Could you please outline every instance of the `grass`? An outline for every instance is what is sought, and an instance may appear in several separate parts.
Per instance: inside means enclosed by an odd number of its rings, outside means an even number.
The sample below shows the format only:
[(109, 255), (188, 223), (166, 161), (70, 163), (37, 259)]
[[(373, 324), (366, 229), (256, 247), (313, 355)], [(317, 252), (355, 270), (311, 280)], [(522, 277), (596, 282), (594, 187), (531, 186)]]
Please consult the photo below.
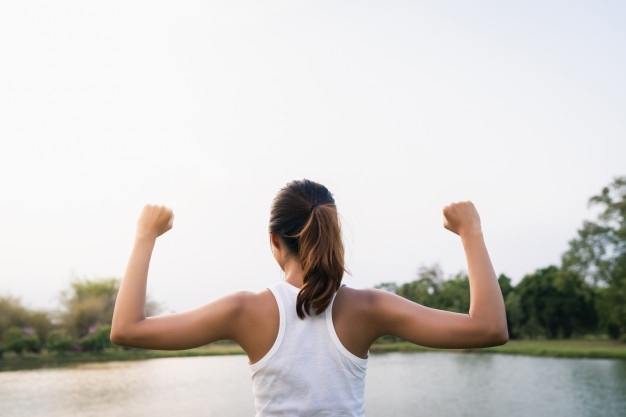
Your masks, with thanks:
[[(0, 371), (62, 366), (81, 363), (149, 359), (153, 358), (203, 356), (244, 354), (243, 350), (235, 343), (216, 343), (204, 347), (181, 351), (155, 351), (135, 349), (108, 349), (101, 353), (71, 353), (59, 354), (43, 352), (39, 354), (30, 354), (16, 355), (6, 351), (0, 361)], [(579, 358), (599, 358), (626, 359), (626, 344), (604, 339), (577, 339), (575, 340), (513, 340), (502, 346), (482, 349), (460, 350), (467, 352), (474, 352), (539, 356)], [(380, 354), (390, 352), (423, 352), (436, 350), (414, 345), (407, 342), (375, 343), (371, 349), (371, 354)]]
[[(626, 359), (626, 344), (605, 339), (574, 339), (570, 340), (511, 340), (507, 344), (495, 347), (480, 349), (474, 349), (452, 350), (455, 351), (524, 355), (529, 356), (567, 357), (572, 358), (599, 358)], [(373, 345), (371, 353), (396, 352), (408, 352), (435, 351), (435, 349), (430, 349), (414, 345), (407, 342), (396, 342), (398, 343), (380, 344)]]
[(603, 358), (626, 359), (626, 344), (615, 341), (600, 339), (576, 339), (574, 340), (513, 340), (502, 346), (484, 349), (488, 352), (537, 356), (565, 357), (580, 358)]
[(243, 350), (236, 344), (230, 343), (217, 343), (194, 349), (178, 351), (169, 351), (111, 348), (99, 353), (78, 352), (56, 353), (43, 352), (38, 354), (28, 353), (20, 355), (5, 352), (4, 357), (0, 359), (0, 371), (63, 366), (82, 363), (116, 361), (137, 360), (171, 357), (187, 357), (244, 354)]

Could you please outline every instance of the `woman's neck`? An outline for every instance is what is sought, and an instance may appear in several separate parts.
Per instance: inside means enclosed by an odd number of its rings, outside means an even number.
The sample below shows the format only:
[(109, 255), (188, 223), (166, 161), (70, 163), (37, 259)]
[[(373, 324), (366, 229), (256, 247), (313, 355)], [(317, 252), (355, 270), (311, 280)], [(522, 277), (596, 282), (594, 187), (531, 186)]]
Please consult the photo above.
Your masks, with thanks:
[(290, 257), (285, 263), (283, 269), (285, 276), (284, 280), (290, 284), (298, 288), (301, 288), (303, 284), (304, 272), (302, 268), (297, 260)]

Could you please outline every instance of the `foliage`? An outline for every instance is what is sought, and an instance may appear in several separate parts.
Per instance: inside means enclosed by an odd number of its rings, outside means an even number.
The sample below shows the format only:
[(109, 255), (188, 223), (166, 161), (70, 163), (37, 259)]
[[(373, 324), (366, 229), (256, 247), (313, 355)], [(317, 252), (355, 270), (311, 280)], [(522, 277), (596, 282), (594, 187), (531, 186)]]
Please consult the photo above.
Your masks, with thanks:
[(594, 294), (592, 288), (576, 273), (551, 266), (524, 277), (514, 291), (509, 293), (506, 304), (511, 315), (513, 325), (512, 332), (515, 337), (528, 337), (569, 338), (575, 334), (583, 334), (596, 328), (597, 318), (594, 305)]
[(18, 327), (20, 328), (27, 325), (27, 321), (28, 313), (27, 309), (22, 306), (18, 298), (10, 297), (0, 297), (0, 335), (3, 335), (8, 328), (13, 327)]
[(49, 333), (46, 340), (46, 346), (49, 351), (61, 353), (66, 352), (73, 350), (77, 342), (63, 330), (56, 330)]
[(379, 289), (393, 293), (396, 293), (398, 287), (397, 283), (393, 282), (384, 282), (379, 284), (378, 284), (373, 288)]
[[(597, 316), (594, 303), (596, 292), (580, 275), (572, 271), (562, 270), (555, 266), (551, 266), (524, 277), (517, 286), (513, 286), (510, 278), (503, 274), (497, 278), (505, 301), (510, 338), (568, 338), (594, 332), (597, 326)], [(434, 308), (462, 313), (470, 312), (469, 278), (466, 273), (460, 273), (445, 280), (441, 268), (437, 265), (427, 267), (421, 267), (418, 272), (418, 279), (399, 286), (393, 283), (380, 284), (379, 288), (395, 288), (398, 295), (427, 306)], [(388, 343), (398, 341), (390, 337), (378, 339), (378, 343)]]
[(80, 341), (80, 345), (83, 351), (90, 352), (101, 352), (105, 349), (113, 346), (110, 340), (110, 335), (111, 325), (105, 326), (99, 326), (93, 329), (90, 334), (85, 337)]
[(612, 337), (616, 339), (626, 334), (626, 177), (616, 177), (609, 186), (603, 188), (601, 193), (590, 198), (589, 205), (597, 207), (600, 211), (595, 221), (585, 221), (577, 233), (577, 237), (569, 242), (569, 248), (562, 258), (563, 268), (578, 273), (591, 283), (597, 288), (597, 308), (602, 328)]
[(107, 324), (111, 323), (115, 301), (119, 284), (119, 280), (111, 278), (99, 280), (76, 279), (71, 283), (69, 291), (62, 293), (61, 298), (65, 310), (62, 316), (64, 327), (73, 337), (80, 339), (89, 335), (90, 330), (95, 326)]
[[(119, 280), (111, 278), (94, 280), (84, 279), (75, 279), (71, 282), (69, 290), (63, 292), (60, 297), (62, 309), (56, 312), (34, 311), (29, 310), (22, 305), (19, 299), (6, 296), (0, 298), (0, 355), (7, 350), (20, 354), (24, 352), (39, 352), (43, 346), (53, 352), (64, 352), (77, 349), (93, 352), (99, 352), (111, 346), (109, 336), (114, 306), (119, 286)], [(146, 314), (149, 316), (157, 314), (160, 309), (158, 304), (148, 299), (146, 303)], [(54, 314), (55, 320), (51, 318)]]
[(469, 277), (464, 273), (460, 273), (455, 276), (442, 282), (440, 288), (433, 300), (433, 307), (461, 313), (468, 313), (470, 308), (469, 283)]
[(26, 327), (33, 329), (39, 341), (44, 341), (47, 339), (47, 335), (53, 330), (55, 326), (51, 318), (51, 314), (47, 312), (43, 311), (29, 311), (29, 314), (26, 320)]
[(32, 328), (21, 328), (14, 326), (12, 326), (3, 333), (2, 340), (3, 349), (14, 352), (21, 355), (24, 351), (28, 352), (39, 353), (41, 349), (41, 344), (38, 336)]
[[(117, 278), (111, 278), (105, 279), (75, 279), (71, 282), (69, 291), (65, 291), (61, 295), (63, 310), (61, 317), (63, 327), (70, 335), (78, 340), (89, 337), (95, 327), (110, 325), (112, 321), (113, 312), (120, 282)], [(146, 303), (146, 312), (148, 316), (156, 314), (160, 309), (159, 305), (149, 299)]]
[(429, 307), (467, 313), (469, 310), (469, 279), (466, 273), (460, 273), (447, 279), (444, 278), (444, 272), (438, 264), (420, 267), (417, 274), (419, 279), (399, 286), (393, 283), (385, 283), (386, 288), (396, 288), (396, 294), (413, 301)]
[(441, 290), (444, 279), (442, 268), (437, 264), (429, 266), (423, 266), (418, 269), (418, 279), (414, 281), (407, 283), (397, 287), (396, 294), (415, 302), (428, 306), (434, 306), (437, 297)]
[(52, 331), (53, 325), (49, 313), (41, 311), (30, 311), (22, 305), (19, 299), (11, 297), (0, 297), (0, 335), (4, 335), (5, 331), (11, 328), (26, 329), (27, 335), (25, 335), (25, 349), (31, 351), (37, 351), (41, 346), (40, 341), (45, 339), (49, 331)]

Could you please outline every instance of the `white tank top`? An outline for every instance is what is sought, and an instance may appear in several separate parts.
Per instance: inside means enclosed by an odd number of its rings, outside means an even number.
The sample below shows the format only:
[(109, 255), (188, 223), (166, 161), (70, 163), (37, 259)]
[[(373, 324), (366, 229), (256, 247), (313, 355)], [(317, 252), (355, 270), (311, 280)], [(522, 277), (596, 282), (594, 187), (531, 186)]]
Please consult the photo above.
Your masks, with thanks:
[(252, 385), (257, 417), (303, 417), (308, 416), (361, 417), (365, 416), (364, 403), (364, 389), (367, 361), (352, 354), (341, 344), (335, 331), (332, 319), (332, 302), (323, 314), (315, 316), (308, 316), (303, 320), (298, 318), (296, 312), (296, 299), (299, 289), (283, 281), (269, 288), (276, 300), (279, 309), (280, 323), (277, 338), (269, 352), (259, 361), (249, 366), (252, 372)]

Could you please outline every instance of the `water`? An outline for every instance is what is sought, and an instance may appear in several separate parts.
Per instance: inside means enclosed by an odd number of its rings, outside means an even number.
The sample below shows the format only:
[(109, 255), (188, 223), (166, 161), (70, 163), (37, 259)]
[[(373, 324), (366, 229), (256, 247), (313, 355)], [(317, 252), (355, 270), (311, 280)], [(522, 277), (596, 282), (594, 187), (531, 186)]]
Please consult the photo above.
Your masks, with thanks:
[[(428, 352), (424, 353), (397, 353), (373, 355), (370, 359), (366, 384), (366, 409), (369, 417), (450, 416), (511, 417), (547, 417), (626, 416), (626, 361), (593, 359), (562, 359), (499, 355)], [(122, 417), (209, 417), (213, 416), (250, 417), (254, 415), (249, 372), (245, 355), (216, 357), (170, 358), (128, 362), (93, 363), (69, 367), (0, 373), (0, 417)]]

